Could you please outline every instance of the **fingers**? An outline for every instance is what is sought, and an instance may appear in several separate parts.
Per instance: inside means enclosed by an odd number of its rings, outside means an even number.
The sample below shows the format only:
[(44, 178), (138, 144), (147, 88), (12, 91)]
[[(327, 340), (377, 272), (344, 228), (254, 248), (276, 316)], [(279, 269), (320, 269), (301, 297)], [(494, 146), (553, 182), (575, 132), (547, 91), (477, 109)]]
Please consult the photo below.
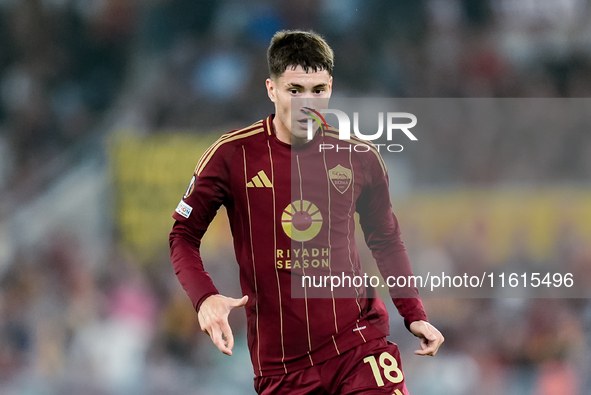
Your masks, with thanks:
[(420, 344), (421, 350), (415, 350), (414, 354), (419, 355), (427, 355), (434, 356), (436, 353), (439, 346), (434, 342), (429, 342), (425, 339), (421, 339), (421, 343)]
[(425, 322), (418, 336), (421, 340), (420, 346), (422, 350), (416, 350), (414, 353), (417, 355), (426, 355), (435, 356), (440, 346), (444, 341), (443, 335), (433, 326), (429, 323)]
[[(213, 342), (218, 348), (221, 352), (227, 355), (232, 355), (231, 347), (228, 347), (226, 338), (224, 340), (225, 331), (222, 330), (219, 325), (212, 325), (210, 332), (210, 336)], [(233, 339), (232, 342), (233, 344)]]
[(208, 334), (213, 342), (221, 352), (227, 355), (232, 355), (232, 351), (234, 344), (234, 339), (232, 331), (228, 321), (229, 312), (234, 308), (244, 306), (248, 300), (248, 296), (237, 299), (226, 297), (219, 295), (212, 295), (203, 302), (198, 313), (198, 317), (201, 330)]
[(209, 335), (212, 341), (218, 348), (222, 352), (227, 355), (232, 355), (232, 350), (234, 343), (233, 334), (226, 318), (222, 319), (211, 319), (210, 317), (204, 318), (201, 314), (199, 318), (201, 329), (204, 332)]
[(230, 326), (229, 325), (228, 321), (224, 321), (221, 326), (222, 334), (226, 351), (219, 349), (223, 352), (228, 355), (232, 355), (232, 351), (234, 344), (234, 339), (232, 331)]
[(248, 296), (246, 295), (239, 299), (233, 299), (234, 303), (232, 307), (238, 307), (245, 306), (248, 300)]
[(433, 332), (429, 326), (427, 326), (427, 330), (425, 334), (424, 334), (426, 339), (431, 342), (435, 341), (437, 338), (436, 334)]

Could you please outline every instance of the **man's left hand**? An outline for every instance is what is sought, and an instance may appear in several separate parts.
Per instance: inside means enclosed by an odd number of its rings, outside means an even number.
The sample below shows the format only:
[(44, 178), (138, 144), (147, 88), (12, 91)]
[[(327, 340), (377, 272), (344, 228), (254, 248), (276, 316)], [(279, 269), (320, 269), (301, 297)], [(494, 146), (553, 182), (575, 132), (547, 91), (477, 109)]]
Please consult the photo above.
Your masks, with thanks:
[(434, 356), (437, 352), (440, 346), (444, 341), (443, 335), (431, 324), (425, 321), (419, 320), (420, 321), (415, 321), (410, 324), (410, 331), (416, 336), (422, 340), (420, 344), (421, 350), (415, 350), (415, 355), (427, 355)]

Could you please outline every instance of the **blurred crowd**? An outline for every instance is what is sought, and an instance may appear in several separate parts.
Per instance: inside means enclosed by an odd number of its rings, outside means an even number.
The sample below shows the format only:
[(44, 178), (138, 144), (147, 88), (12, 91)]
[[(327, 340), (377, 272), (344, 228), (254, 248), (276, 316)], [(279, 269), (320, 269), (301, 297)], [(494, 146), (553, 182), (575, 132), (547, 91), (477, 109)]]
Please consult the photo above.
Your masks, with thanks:
[[(587, 0), (427, 0), (411, 1), (354, 0), (256, 1), (252, 2), (200, 0), (2, 0), (0, 8), (0, 191), (25, 177), (67, 147), (105, 126), (105, 112), (114, 115), (108, 126), (125, 127), (150, 132), (181, 129), (207, 132), (237, 126), (269, 114), (271, 108), (263, 86), (267, 73), (265, 50), (274, 31), (286, 28), (314, 29), (324, 35), (336, 53), (335, 94), (350, 97), (587, 97), (591, 92), (591, 22), (591, 8)], [(458, 152), (463, 167), (471, 167), (477, 160), (466, 150)], [(591, 148), (588, 139), (581, 145), (587, 157)], [(543, 156), (546, 143), (531, 148)], [(496, 140), (507, 138), (500, 130)], [(579, 136), (569, 139), (579, 146)], [(516, 162), (503, 161), (508, 169)]]
[[(0, 199), (40, 171), (47, 179), (57, 179), (60, 174), (43, 173), (47, 163), (76, 148), (78, 142), (124, 128), (146, 134), (225, 131), (252, 123), (273, 111), (263, 86), (268, 75), (265, 54), (272, 33), (282, 28), (313, 29), (324, 36), (335, 51), (335, 95), (351, 97), (588, 97), (591, 93), (591, 3), (586, 0), (305, 0), (297, 1), (177, 0), (0, 0)], [(241, 312), (231, 319), (243, 353), (224, 360), (199, 330), (191, 305), (175, 278), (165, 250), (146, 265), (140, 265), (118, 243), (115, 231), (114, 246), (104, 246), (104, 264), (98, 268), (85, 264), (75, 236), (54, 234), (34, 250), (20, 251), (0, 280), (0, 392), (8, 394), (161, 394), (252, 394), (251, 367), (245, 351), (245, 320)], [(590, 391), (591, 308), (587, 300), (498, 299), (425, 300), (427, 311), (447, 337), (440, 355), (431, 360), (412, 358), (416, 340), (399, 328), (396, 312), (392, 311), (395, 339), (400, 342), (410, 387), (421, 394), (545, 394), (580, 395)], [(473, 132), (443, 127), (430, 152), (443, 152), (443, 166), (433, 163), (434, 154), (413, 158), (413, 182), (426, 186), (437, 184), (495, 185), (505, 182), (588, 182), (591, 172), (591, 134), (583, 126), (512, 137), (502, 128)], [(458, 268), (484, 259), (473, 239), (434, 248), (412, 238), (407, 243), (412, 259), (441, 259)], [(206, 265), (219, 287), (228, 294), (239, 295), (238, 272), (226, 269), (233, 260), (230, 247), (217, 252)], [(571, 265), (591, 265), (589, 246), (565, 232), (556, 260)], [(437, 384), (420, 381), (422, 373), (437, 371)], [(517, 243), (511, 259), (536, 260), (523, 254)], [(463, 145), (451, 143), (465, 137)]]
[[(493, 298), (426, 298), (424, 302), (431, 321), (439, 324), (438, 328), (445, 334), (444, 353), (435, 357), (443, 359), (439, 364), (414, 358), (410, 352), (416, 348), (416, 340), (407, 336), (400, 336), (405, 345), (406, 359), (412, 366), (407, 376), (418, 393), (441, 394), (468, 394), (491, 395), (496, 393), (544, 395), (555, 393), (579, 395), (590, 393), (591, 361), (588, 356), (591, 328), (591, 304), (588, 299), (549, 298), (553, 291), (545, 291), (545, 298), (530, 297), (538, 290), (528, 286), (513, 294), (524, 298), (508, 297), (507, 283), (502, 289), (497, 282)], [(542, 257), (536, 257), (524, 244), (527, 234), (517, 235), (507, 257), (495, 263), (488, 252), (490, 240), (490, 222), (476, 220), (466, 233), (454, 228), (442, 242), (429, 242), (413, 229), (417, 224), (412, 221), (402, 222), (404, 240), (416, 273), (424, 273), (426, 267), (436, 273), (444, 272), (453, 276), (465, 273), (479, 274), (492, 269), (498, 273), (573, 272), (578, 284), (589, 281), (591, 262), (591, 246), (588, 236), (582, 238), (574, 232), (565, 229), (561, 232), (556, 248), (552, 253)], [(437, 376), (444, 385), (421, 381), (424, 368), (439, 369)]]
[(0, 2), (0, 149), (2, 153), (0, 161), (0, 192), (37, 172), (65, 149), (90, 135), (100, 122), (101, 116), (115, 102), (125, 74), (130, 42), (133, 36), (135, 17), (133, 3), (128, 1), (77, 1), (8, 0)]

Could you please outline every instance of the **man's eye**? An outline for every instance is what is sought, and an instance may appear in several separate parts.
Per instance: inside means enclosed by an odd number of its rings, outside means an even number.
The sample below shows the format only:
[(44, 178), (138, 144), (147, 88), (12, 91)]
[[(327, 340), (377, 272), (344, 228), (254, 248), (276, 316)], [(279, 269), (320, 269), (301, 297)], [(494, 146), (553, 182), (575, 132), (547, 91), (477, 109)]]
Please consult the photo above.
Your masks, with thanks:
[(296, 89), (290, 89), (290, 93), (293, 94), (297, 94), (298, 92), (298, 90)]
[(322, 89), (318, 89), (315, 91), (316, 94), (320, 94), (325, 91)]

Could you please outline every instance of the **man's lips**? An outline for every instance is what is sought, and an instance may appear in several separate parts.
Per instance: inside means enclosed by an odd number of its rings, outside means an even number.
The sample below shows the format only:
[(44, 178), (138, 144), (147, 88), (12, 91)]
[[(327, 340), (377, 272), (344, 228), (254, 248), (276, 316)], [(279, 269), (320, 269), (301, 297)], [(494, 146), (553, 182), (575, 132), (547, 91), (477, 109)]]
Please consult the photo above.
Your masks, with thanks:
[(307, 126), (309, 120), (314, 120), (311, 118), (306, 118), (302, 119), (298, 119), (297, 122), (302, 126)]

